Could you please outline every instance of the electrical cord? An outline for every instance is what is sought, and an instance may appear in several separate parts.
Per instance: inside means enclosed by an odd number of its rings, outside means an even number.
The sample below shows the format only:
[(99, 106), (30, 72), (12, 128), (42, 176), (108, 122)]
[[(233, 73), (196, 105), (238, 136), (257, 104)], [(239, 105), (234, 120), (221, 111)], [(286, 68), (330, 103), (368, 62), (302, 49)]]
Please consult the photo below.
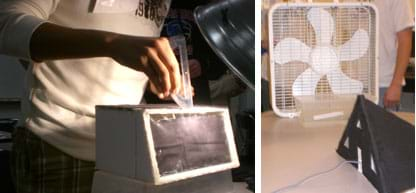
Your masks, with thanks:
[(308, 181), (312, 180), (312, 179), (320, 176), (331, 172), (337, 169), (343, 165), (347, 163), (352, 163), (359, 164), (362, 162), (356, 161), (345, 161), (338, 163), (336, 166), (330, 169), (320, 172), (316, 173), (304, 178), (296, 183), (293, 184), (279, 189), (272, 192), (273, 193), (280, 193), (285, 192), (292, 189), (297, 187), (303, 184)]

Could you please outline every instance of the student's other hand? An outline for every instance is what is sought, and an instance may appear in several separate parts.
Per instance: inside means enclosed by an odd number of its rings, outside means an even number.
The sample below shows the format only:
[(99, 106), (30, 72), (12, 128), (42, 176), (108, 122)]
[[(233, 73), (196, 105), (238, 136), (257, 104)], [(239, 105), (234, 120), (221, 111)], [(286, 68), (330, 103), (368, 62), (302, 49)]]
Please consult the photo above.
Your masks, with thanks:
[(201, 66), (198, 60), (196, 59), (191, 59), (189, 60), (190, 76), (191, 78), (195, 78), (201, 76)]
[(179, 91), (181, 87), (181, 81), (179, 69), (179, 65), (171, 48), (167, 38), (148, 38), (128, 36), (121, 35), (116, 37), (112, 40), (108, 40), (112, 42), (111, 57), (121, 64), (138, 71), (144, 72), (148, 77), (150, 81), (150, 90), (154, 93), (161, 99), (166, 98), (172, 93), (175, 93)]
[(401, 96), (402, 89), (401, 85), (391, 85), (387, 90), (384, 95), (384, 99), (383, 103), (384, 107), (389, 108), (393, 108), (397, 106), (399, 104)]

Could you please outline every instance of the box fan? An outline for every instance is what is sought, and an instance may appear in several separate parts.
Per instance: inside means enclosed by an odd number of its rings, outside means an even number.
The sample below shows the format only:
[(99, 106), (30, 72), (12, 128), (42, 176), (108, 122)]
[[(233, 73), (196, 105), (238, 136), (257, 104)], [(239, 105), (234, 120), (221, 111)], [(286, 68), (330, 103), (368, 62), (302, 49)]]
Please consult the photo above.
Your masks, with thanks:
[(377, 54), (378, 26), (377, 10), (373, 4), (365, 2), (351, 3), (341, 3), (337, 1), (330, 3), (318, 3), (309, 1), (304, 3), (293, 2), (279, 3), (272, 6), (269, 12), (270, 78), (272, 107), (276, 114), (283, 117), (293, 117), (303, 115), (309, 119), (317, 120), (333, 116), (342, 115), (346, 117), (351, 111), (357, 94), (362, 94), (376, 103), (378, 99), (378, 58)]

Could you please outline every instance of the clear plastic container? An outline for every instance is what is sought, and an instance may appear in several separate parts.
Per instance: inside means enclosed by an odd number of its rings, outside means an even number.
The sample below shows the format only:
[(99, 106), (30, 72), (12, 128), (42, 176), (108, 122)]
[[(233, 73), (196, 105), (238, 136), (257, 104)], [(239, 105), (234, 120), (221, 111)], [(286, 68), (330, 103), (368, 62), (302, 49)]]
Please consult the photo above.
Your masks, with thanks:
[(188, 59), (186, 40), (184, 36), (180, 35), (181, 36), (173, 36), (169, 38), (170, 44), (172, 49), (178, 49), (179, 51), (180, 60), (181, 74), (182, 82), (182, 86), (179, 92), (179, 93), (171, 95), (172, 99), (182, 108), (189, 108), (193, 107), (192, 90), (192, 88), (190, 78), (190, 73)]

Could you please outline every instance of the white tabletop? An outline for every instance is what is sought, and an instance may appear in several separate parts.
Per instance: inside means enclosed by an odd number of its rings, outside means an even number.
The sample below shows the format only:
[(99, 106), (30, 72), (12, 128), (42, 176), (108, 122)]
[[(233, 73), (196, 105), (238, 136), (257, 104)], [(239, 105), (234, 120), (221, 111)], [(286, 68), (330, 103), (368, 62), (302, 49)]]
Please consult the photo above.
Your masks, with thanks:
[[(283, 119), (279, 118), (272, 112), (267, 112), (262, 114), (262, 179), (262, 193), (270, 193), (298, 182), (306, 177), (332, 168), (345, 160), (336, 153), (337, 146), (346, 125), (346, 121), (334, 121), (320, 122), (307, 125), (303, 124), (297, 119)], [(331, 172), (312, 179), (295, 188), (285, 191), (289, 193), (373, 193), (377, 192), (367, 179), (349, 164), (344, 164), (339, 168)], [(399, 113), (400, 117), (414, 124), (414, 114)]]
[(247, 189), (247, 184), (241, 182), (233, 183), (231, 177), (231, 171), (226, 171), (213, 174), (196, 177), (167, 184), (155, 186), (133, 179), (102, 171), (96, 171), (94, 175), (94, 179), (91, 193), (180, 193), (189, 192), (195, 193), (199, 192), (210, 193), (218, 192), (225, 193), (251, 193), (251, 191)]

